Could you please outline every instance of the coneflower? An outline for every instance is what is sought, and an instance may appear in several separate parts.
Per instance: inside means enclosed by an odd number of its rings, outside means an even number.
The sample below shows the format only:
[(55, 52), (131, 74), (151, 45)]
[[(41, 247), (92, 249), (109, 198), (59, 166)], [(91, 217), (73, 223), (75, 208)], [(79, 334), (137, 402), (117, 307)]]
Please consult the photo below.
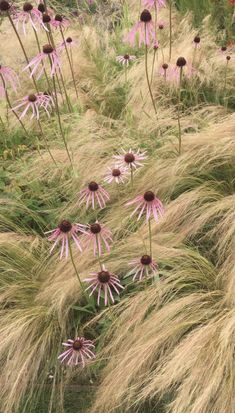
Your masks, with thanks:
[(127, 167), (122, 165), (115, 165), (112, 167), (108, 167), (108, 171), (104, 179), (104, 181), (110, 184), (114, 182), (117, 184), (120, 184), (125, 182), (125, 181), (128, 177), (128, 173), (129, 171)]
[(90, 278), (83, 279), (90, 284), (86, 289), (86, 292), (90, 290), (89, 295), (90, 296), (96, 292), (94, 291), (98, 291), (97, 302), (98, 306), (100, 305), (101, 293), (104, 292), (104, 302), (105, 306), (109, 305), (109, 301), (115, 303), (114, 292), (119, 295), (120, 294), (120, 290), (125, 288), (121, 284), (119, 278), (114, 274), (108, 271), (103, 264), (102, 269), (98, 272), (92, 273)]
[(137, 280), (137, 278), (140, 282), (144, 277), (148, 277), (151, 273), (155, 273), (156, 272), (158, 267), (156, 263), (151, 257), (150, 255), (146, 254), (145, 254), (139, 258), (135, 259), (130, 262), (130, 264), (133, 268), (131, 272), (134, 274), (133, 277), (133, 281)]
[(178, 126), (178, 131), (179, 149), (179, 154), (181, 154), (182, 138), (181, 126), (180, 115), (181, 94), (181, 88), (183, 76), (183, 69), (187, 64), (187, 62), (185, 58), (184, 57), (180, 57), (177, 59), (176, 66), (179, 70), (179, 79), (178, 98), (177, 112)]
[(58, 358), (62, 363), (66, 363), (67, 365), (72, 366), (72, 365), (76, 366), (81, 363), (84, 368), (87, 361), (88, 361), (95, 358), (95, 354), (94, 354), (93, 350), (95, 347), (93, 343), (93, 341), (85, 339), (84, 337), (77, 337), (75, 340), (69, 339), (67, 341), (61, 344), (67, 348), (67, 350), (62, 353)]
[(112, 234), (110, 230), (102, 224), (100, 222), (96, 221), (95, 223), (87, 225), (82, 227), (81, 231), (83, 235), (82, 236), (83, 245), (85, 249), (90, 247), (91, 246), (93, 250), (94, 256), (98, 255), (99, 257), (103, 252), (105, 250), (109, 252), (113, 241), (112, 238)]
[(60, 244), (60, 259), (62, 259), (64, 255), (66, 259), (68, 259), (69, 253), (69, 248), (70, 240), (71, 238), (74, 242), (77, 248), (80, 252), (82, 251), (82, 247), (81, 242), (79, 239), (78, 235), (81, 234), (81, 228), (80, 224), (73, 224), (69, 221), (65, 219), (61, 221), (56, 229), (45, 232), (45, 234), (51, 234), (48, 236), (48, 240), (54, 242), (52, 247), (50, 251), (51, 254), (57, 245)]
[(142, 214), (146, 214), (146, 220), (149, 221), (152, 215), (156, 222), (160, 221), (159, 220), (159, 218), (163, 216), (164, 212), (164, 208), (162, 203), (159, 198), (157, 198), (154, 192), (150, 190), (147, 190), (143, 195), (139, 195), (132, 200), (126, 203), (126, 206), (130, 206), (134, 205), (136, 207), (135, 208), (131, 215), (132, 216), (137, 213), (138, 213), (138, 215), (137, 220), (141, 220), (139, 219), (144, 215)]
[(26, 25), (30, 25), (36, 32), (41, 23), (41, 15), (40, 11), (36, 8), (29, 2), (25, 2), (23, 5), (23, 10), (18, 12), (14, 13), (13, 18), (14, 21), (16, 26), (17, 31), (21, 25), (24, 35), (26, 35)]
[(113, 158), (118, 161), (116, 166), (125, 166), (129, 168), (130, 168), (131, 174), (131, 183), (133, 187), (133, 176), (134, 170), (138, 169), (138, 168), (143, 166), (142, 161), (143, 161), (148, 158), (147, 157), (146, 152), (147, 151), (141, 152), (139, 148), (136, 152), (131, 149), (130, 148), (128, 152), (123, 149), (121, 149), (122, 153), (117, 154), (119, 155), (114, 155)]
[(24, 108), (23, 109), (23, 111), (20, 116), (20, 120), (22, 118), (26, 115), (28, 111), (32, 111), (31, 120), (34, 116), (38, 121), (40, 117), (40, 109), (43, 109), (46, 113), (49, 118), (50, 114), (49, 110), (54, 106), (54, 102), (51, 96), (40, 92), (35, 94), (30, 94), (24, 97), (17, 102), (19, 102), (13, 109), (15, 110)]
[(95, 181), (91, 181), (87, 186), (87, 187), (80, 191), (78, 200), (80, 205), (84, 203), (86, 204), (87, 209), (90, 205), (94, 210), (96, 205), (97, 203), (100, 209), (104, 208), (106, 205), (106, 203), (109, 199), (109, 195), (107, 191), (100, 185), (96, 182)]
[(54, 18), (54, 19), (51, 20), (51, 26), (53, 26), (55, 28), (65, 29), (65, 28), (69, 27), (70, 23), (70, 21), (62, 16), (63, 15), (57, 14), (56, 14)]
[[(32, 77), (35, 72), (38, 71), (39, 66), (42, 62), (47, 61), (52, 64), (51, 65), (51, 69), (50, 74), (52, 78), (60, 67), (60, 60), (58, 54), (57, 49), (53, 48), (50, 44), (47, 44), (43, 46), (42, 50), (43, 51), (36, 56), (35, 56), (23, 70), (25, 70), (32, 67), (32, 71), (30, 76)], [(43, 68), (40, 68), (40, 70), (37, 77), (39, 79), (41, 76), (43, 72)]]

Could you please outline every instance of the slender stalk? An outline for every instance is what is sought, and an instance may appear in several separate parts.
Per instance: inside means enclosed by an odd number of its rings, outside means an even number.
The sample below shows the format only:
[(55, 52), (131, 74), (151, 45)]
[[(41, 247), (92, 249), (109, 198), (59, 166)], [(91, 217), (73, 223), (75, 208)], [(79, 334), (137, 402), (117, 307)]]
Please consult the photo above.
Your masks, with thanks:
[(69, 64), (73, 80), (75, 90), (77, 98), (79, 97), (78, 94), (77, 88), (76, 86), (75, 77), (72, 65), (70, 58), (69, 53), (66, 42), (62, 28), (60, 26), (60, 32), (64, 43), (67, 56), (67, 57)]
[[(69, 112), (73, 112), (73, 110), (69, 97), (67, 93), (67, 91), (64, 80), (62, 72), (59, 66), (59, 71), (62, 84), (64, 92), (66, 99)], [(54, 40), (51, 29), (50, 25), (47, 25), (47, 26), (49, 30), (49, 35), (51, 42), (52, 45), (54, 49), (56, 48)]]
[(183, 72), (183, 67), (180, 67), (180, 75), (179, 82), (178, 97), (177, 112), (178, 130), (179, 149), (179, 155), (181, 154), (182, 140), (181, 122), (180, 119), (180, 112), (181, 94), (181, 88)]
[(154, 48), (154, 52), (153, 57), (152, 67), (151, 76), (150, 85), (152, 85), (153, 78), (154, 72), (155, 63), (156, 57), (157, 49)]
[(70, 256), (73, 267), (78, 280), (82, 291), (84, 294), (87, 300), (88, 304), (90, 304), (90, 300), (88, 295), (84, 287), (80, 277), (74, 261), (71, 245), (70, 239), (68, 239), (68, 243)]
[(97, 256), (101, 271), (103, 271), (103, 269), (100, 255), (99, 250), (98, 233), (97, 235), (96, 233), (96, 240), (97, 252)]
[[(16, 35), (19, 42), (24, 55), (25, 59), (27, 63), (28, 64), (29, 64), (29, 60), (25, 49), (18, 32), (13, 21), (9, 12), (7, 12), (7, 15), (9, 20)], [(35, 87), (36, 91), (39, 92), (37, 84), (35, 79), (34, 76), (31, 76)], [(32, 72), (31, 68), (29, 68), (30, 73)]]
[(172, 0), (170, 0), (169, 3), (169, 28), (170, 32), (169, 49), (169, 61), (171, 60), (172, 52)]
[(133, 167), (131, 163), (130, 165), (131, 179), (131, 187), (133, 190)]
[(41, 123), (39, 119), (37, 119), (37, 122), (40, 129), (41, 134), (45, 143), (46, 148), (54, 164), (57, 166), (57, 164), (50, 150), (47, 139), (43, 131), (43, 129)]
[(125, 83), (127, 86), (127, 66), (125, 63), (124, 67), (125, 75)]
[(5, 81), (1, 73), (0, 72), (0, 76), (2, 80), (3, 85), (5, 92), (6, 99), (9, 107), (14, 114), (21, 126), (25, 132), (28, 137), (28, 133), (24, 125), (16, 111), (14, 110), (11, 104), (7, 90)]
[(147, 33), (146, 22), (145, 25), (145, 66), (146, 78), (150, 95), (152, 102), (155, 113), (156, 115), (157, 113), (157, 112), (153, 96), (150, 82), (149, 78), (148, 69), (148, 54), (147, 37)]
[(227, 76), (228, 66), (229, 60), (226, 60), (225, 74), (224, 83), (224, 91), (226, 94), (227, 82)]
[(152, 257), (152, 238), (151, 223), (151, 219), (149, 218), (148, 222), (149, 238), (150, 253), (150, 257)]
[(55, 81), (55, 77), (53, 75), (52, 80), (53, 78), (53, 83), (55, 98), (55, 103), (58, 120), (60, 130), (61, 134), (61, 136), (63, 140), (68, 157), (72, 167), (73, 169), (73, 165), (72, 161), (68, 148), (64, 133), (62, 125), (61, 120), (59, 109), (58, 100), (57, 94)]
[[(50, 92), (51, 88), (48, 76), (47, 75), (46, 69), (45, 68), (43, 60), (41, 63), (43, 68), (44, 74), (45, 75), (48, 87), (48, 92), (49, 90)], [(39, 41), (37, 33), (35, 29), (33, 28), (34, 33), (38, 49), (39, 53), (41, 53), (41, 50)]]

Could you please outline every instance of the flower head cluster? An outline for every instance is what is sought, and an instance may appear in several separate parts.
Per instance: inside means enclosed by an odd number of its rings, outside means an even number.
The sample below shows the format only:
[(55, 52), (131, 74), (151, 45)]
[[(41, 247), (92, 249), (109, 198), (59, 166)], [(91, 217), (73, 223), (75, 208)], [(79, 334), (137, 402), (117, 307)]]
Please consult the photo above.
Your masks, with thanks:
[(23, 10), (17, 12), (13, 14), (13, 18), (16, 26), (16, 28), (18, 31), (21, 25), (24, 35), (26, 35), (26, 25), (29, 24), (36, 32), (41, 24), (41, 12), (30, 3), (26, 1), (23, 5)]
[(143, 44), (147, 45), (148, 46), (152, 43), (154, 43), (156, 39), (155, 32), (154, 24), (152, 18), (152, 16), (149, 10), (145, 9), (146, 10), (143, 10), (140, 16), (140, 20), (136, 23), (132, 29), (127, 35), (124, 40), (131, 44), (134, 47), (136, 40), (138, 34), (139, 42), (139, 47)]
[(42, 49), (42, 52), (35, 56), (23, 70), (27, 70), (28, 68), (32, 68), (32, 70), (30, 76), (32, 77), (35, 73), (40, 68), (37, 78), (38, 79), (40, 78), (44, 70), (44, 66), (40, 64), (45, 61), (49, 61), (51, 66), (51, 77), (53, 77), (58, 69), (60, 68), (60, 60), (59, 58), (57, 49), (52, 47), (50, 44), (45, 44)]
[(120, 55), (116, 57), (117, 62), (121, 63), (124, 66), (128, 67), (131, 61), (133, 61), (137, 58), (133, 55), (125, 54), (124, 55)]
[(113, 243), (111, 231), (106, 227), (97, 221), (95, 223), (81, 227), (81, 231), (83, 235), (82, 239), (84, 240), (84, 248), (88, 248), (88, 247), (92, 246), (93, 250), (94, 256), (98, 255), (99, 256), (101, 255), (104, 249), (106, 249), (109, 253), (110, 249), (110, 245)]
[(117, 161), (117, 165), (126, 166), (126, 167), (136, 169), (142, 166), (143, 166), (142, 161), (143, 161), (147, 158), (146, 153), (146, 151), (142, 152), (141, 152), (139, 148), (136, 153), (131, 149), (128, 150), (130, 151), (125, 151), (123, 148), (122, 151), (123, 152), (113, 156)]
[(79, 233), (81, 233), (83, 227), (79, 224), (72, 224), (70, 221), (66, 220), (62, 220), (56, 229), (49, 231), (48, 231), (44, 234), (50, 234), (48, 238), (49, 241), (53, 241), (54, 243), (50, 251), (50, 254), (59, 243), (61, 244), (60, 253), (60, 258), (61, 260), (64, 255), (67, 260), (69, 253), (69, 243), (71, 238), (81, 253), (82, 249), (81, 243), (78, 237)]
[(101, 209), (105, 207), (106, 203), (109, 199), (109, 195), (107, 191), (100, 185), (96, 182), (95, 181), (91, 181), (87, 186), (87, 187), (80, 191), (79, 202), (80, 205), (84, 203), (86, 204), (86, 208), (87, 208), (92, 205), (92, 209), (95, 209), (95, 207), (98, 203), (98, 205)]
[(20, 99), (18, 105), (16, 105), (13, 109), (15, 110), (24, 108), (23, 109), (23, 111), (20, 116), (20, 119), (24, 117), (30, 109), (32, 111), (31, 120), (34, 116), (38, 120), (40, 116), (40, 109), (43, 109), (50, 118), (50, 114), (49, 110), (54, 106), (54, 102), (52, 97), (50, 95), (40, 92), (35, 94), (30, 94)]
[(163, 216), (164, 212), (164, 208), (162, 202), (156, 196), (154, 192), (149, 190), (150, 191), (146, 191), (143, 195), (139, 195), (135, 198), (127, 203), (126, 205), (129, 206), (135, 205), (135, 208), (131, 215), (132, 216), (136, 213), (138, 213), (138, 217), (137, 220), (138, 220), (144, 215), (142, 214), (146, 214), (146, 220), (149, 221), (152, 215), (156, 222), (160, 221), (159, 220), (159, 218)]
[(131, 260), (130, 265), (134, 267), (132, 271), (134, 273), (133, 280), (134, 281), (138, 279), (140, 281), (142, 280), (144, 276), (148, 277), (150, 273), (155, 273), (157, 270), (157, 265), (151, 257), (151, 256), (146, 254), (137, 259)]

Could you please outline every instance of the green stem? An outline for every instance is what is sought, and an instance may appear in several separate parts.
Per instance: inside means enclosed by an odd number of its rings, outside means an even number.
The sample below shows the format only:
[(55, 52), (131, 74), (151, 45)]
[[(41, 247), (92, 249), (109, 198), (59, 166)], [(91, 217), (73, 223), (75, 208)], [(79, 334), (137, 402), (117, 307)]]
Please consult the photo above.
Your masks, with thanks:
[(75, 90), (77, 98), (79, 97), (78, 94), (77, 88), (76, 85), (74, 73), (72, 65), (69, 54), (65, 38), (61, 27), (60, 28), (60, 32), (64, 43), (67, 56), (67, 57), (69, 64), (73, 80)]
[(155, 48), (154, 50), (153, 58), (152, 67), (151, 76), (150, 85), (152, 85), (153, 77), (154, 73), (154, 69), (156, 57), (157, 50)]
[(147, 32), (146, 24), (145, 22), (145, 66), (146, 78), (149, 91), (153, 106), (156, 115), (157, 113), (157, 112), (153, 96), (150, 83), (148, 71), (148, 52), (147, 39), (147, 35), (146, 30)]
[(169, 61), (171, 60), (172, 52), (172, 0), (170, 0), (169, 9), (169, 24), (170, 28), (169, 26), (170, 33), (169, 48)]
[(55, 81), (55, 77), (54, 76), (52, 77), (53, 81), (53, 85), (55, 97), (55, 103), (58, 120), (61, 136), (64, 143), (65, 148), (71, 165), (73, 169), (73, 165), (72, 161), (68, 148), (64, 133), (62, 125), (61, 120), (59, 109), (58, 100), (57, 94)]
[(37, 122), (40, 129), (41, 134), (45, 143), (46, 148), (54, 164), (57, 166), (57, 164), (50, 150), (47, 139), (43, 131), (43, 129), (41, 123), (39, 119), (37, 119)]
[(75, 264), (72, 251), (70, 239), (68, 239), (68, 243), (70, 256), (73, 267), (78, 280), (82, 291), (84, 294), (87, 300), (88, 304), (90, 304), (90, 300), (88, 295), (87, 292), (86, 292), (80, 277)]
[[(43, 60), (41, 63), (43, 68), (44, 74), (45, 75), (48, 87), (48, 91), (50, 92), (51, 88), (48, 76), (47, 75), (46, 69), (45, 68)], [(35, 29), (33, 28), (34, 33), (38, 49), (39, 53), (41, 53), (41, 50), (39, 41), (37, 33)]]
[(179, 84), (178, 97), (177, 112), (178, 130), (179, 149), (179, 155), (181, 154), (182, 140), (181, 122), (180, 119), (180, 112), (181, 94), (181, 88), (183, 72), (183, 67), (180, 67), (180, 75)]
[(133, 190), (133, 168), (132, 164), (130, 164), (131, 178), (131, 187)]
[(96, 242), (97, 252), (97, 256), (101, 271), (103, 271), (103, 269), (100, 255), (99, 250), (98, 233), (97, 235), (96, 233)]
[(149, 239), (150, 253), (150, 257), (152, 257), (152, 237), (151, 224), (151, 220), (149, 217), (148, 223), (149, 235)]
[[(22, 50), (27, 64), (29, 64), (29, 60), (27, 55), (25, 49), (18, 32), (13, 21), (9, 12), (7, 12), (7, 15), (14, 31), (20, 44)], [(36, 91), (39, 92), (36, 81), (35, 80), (34, 76), (31, 76), (35, 87)], [(31, 68), (29, 68), (30, 73), (32, 72)]]

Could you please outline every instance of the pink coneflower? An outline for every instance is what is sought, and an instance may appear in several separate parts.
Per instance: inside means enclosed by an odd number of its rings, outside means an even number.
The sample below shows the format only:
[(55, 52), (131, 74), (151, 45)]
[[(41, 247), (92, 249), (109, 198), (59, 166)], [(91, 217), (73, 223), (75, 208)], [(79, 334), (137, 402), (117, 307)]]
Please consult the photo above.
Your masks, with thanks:
[(148, 46), (156, 40), (155, 36), (155, 32), (154, 23), (153, 24), (151, 13), (146, 9), (141, 12), (139, 23), (138, 21), (127, 35), (124, 40), (128, 42), (133, 46), (135, 45), (136, 37), (138, 33), (139, 39), (139, 47), (140, 47), (142, 43)]
[(56, 229), (49, 231), (48, 231), (44, 234), (51, 234), (48, 238), (49, 241), (54, 241), (54, 243), (50, 251), (50, 253), (52, 252), (57, 245), (57, 244), (61, 242), (60, 257), (61, 260), (64, 254), (66, 259), (67, 259), (69, 254), (69, 241), (71, 237), (74, 242), (81, 253), (82, 249), (80, 241), (78, 237), (78, 233), (81, 233), (82, 226), (79, 225), (81, 224), (73, 224), (69, 222), (71, 221), (66, 220), (62, 220)]
[(70, 24), (70, 21), (62, 16), (63, 15), (57, 14), (56, 14), (54, 18), (54, 19), (51, 20), (51, 25), (55, 28), (59, 28), (63, 29), (67, 28)]
[(145, 7), (149, 8), (157, 6), (158, 10), (159, 9), (166, 6), (166, 0), (142, 0), (143, 7)]
[(109, 195), (107, 191), (100, 185), (94, 181), (91, 181), (88, 185), (87, 187), (80, 191), (79, 202), (79, 204), (86, 203), (86, 208), (88, 208), (90, 204), (94, 210), (95, 208), (95, 204), (98, 203), (98, 205), (101, 209), (105, 207), (106, 203), (109, 199)]
[(184, 77), (189, 78), (193, 76), (196, 72), (196, 69), (189, 63), (188, 63), (184, 57), (179, 57), (181, 58), (178, 58), (175, 66), (171, 67), (168, 68), (168, 80), (169, 80), (176, 83), (177, 85), (180, 81), (180, 76), (184, 75)]
[(128, 169), (126, 166), (118, 165), (114, 165), (114, 167), (108, 167), (108, 171), (104, 179), (105, 182), (109, 183), (116, 182), (117, 184), (124, 183), (125, 179), (127, 179), (128, 175)]
[(156, 272), (157, 268), (157, 265), (151, 257), (151, 256), (146, 254), (141, 257), (142, 258), (135, 259), (130, 262), (130, 265), (134, 266), (132, 273), (134, 273), (133, 280), (134, 282), (137, 278), (140, 282), (144, 276), (149, 276), (149, 272)]
[(71, 37), (67, 37), (58, 47), (59, 50), (64, 50), (66, 46), (70, 49), (78, 44), (78, 42), (77, 41), (72, 39)]
[(50, 110), (54, 104), (52, 97), (48, 95), (41, 92), (40, 92), (36, 94), (30, 94), (26, 96), (19, 100), (19, 104), (12, 109), (14, 110), (18, 110), (16, 109), (25, 108), (20, 116), (20, 119), (24, 117), (30, 109), (32, 112), (31, 119), (36, 116), (36, 119), (39, 119), (40, 115), (39, 113), (40, 109), (44, 109), (48, 116), (49, 118), (50, 116), (50, 112), (49, 114), (48, 108)]
[(158, 21), (158, 26), (159, 30), (163, 30), (166, 26), (166, 24), (163, 20), (159, 20), (161, 21)]
[(117, 61), (123, 65), (128, 67), (131, 61), (133, 61), (137, 58), (133, 55), (126, 54), (124, 55), (120, 55), (116, 57), (116, 61)]
[(122, 149), (122, 154), (112, 156), (119, 161), (118, 164), (119, 165), (127, 166), (130, 168), (136, 169), (139, 167), (143, 166), (143, 164), (141, 162), (147, 158), (146, 153), (146, 151), (145, 151), (141, 153), (139, 148), (136, 153), (130, 149), (127, 153), (126, 151)]
[(110, 249), (110, 244), (113, 242), (112, 237), (111, 231), (97, 221), (95, 223), (85, 226), (84, 227), (81, 231), (82, 231), (83, 235), (82, 239), (84, 239), (84, 248), (88, 248), (91, 245), (93, 248), (94, 257), (98, 254), (99, 257), (101, 255), (104, 249), (106, 249), (109, 253)]
[(11, 68), (4, 66), (0, 65), (0, 78), (2, 78), (3, 84), (4, 82), (3, 87), (6, 88), (10, 85), (15, 92), (16, 92), (19, 82), (18, 78), (16, 74)]
[[(30, 76), (31, 78), (38, 69), (41, 63), (42, 62), (47, 59), (51, 62), (51, 78), (55, 74), (58, 68), (60, 68), (60, 60), (58, 56), (57, 49), (55, 49), (49, 44), (47, 44), (43, 46), (43, 51), (33, 58), (30, 62), (23, 70), (27, 70), (29, 67), (33, 67), (32, 71), (31, 72)], [(40, 66), (40, 71), (37, 77), (39, 80), (44, 70), (43, 64), (41, 68)]]
[(169, 66), (167, 63), (166, 63), (162, 64), (162, 65), (159, 71), (160, 75), (162, 75), (165, 79), (166, 81), (167, 77), (167, 73)]
[(22, 25), (22, 27), (24, 35), (26, 35), (26, 25), (29, 24), (36, 32), (38, 27), (41, 23), (41, 12), (30, 3), (29, 2), (25, 2), (23, 6), (23, 10), (22, 11), (18, 11), (12, 15), (16, 26), (16, 29), (19, 30), (19, 25)]
[(100, 305), (100, 299), (102, 290), (104, 293), (104, 305), (108, 305), (109, 301), (109, 297), (111, 300), (113, 304), (115, 301), (112, 290), (114, 290), (119, 296), (120, 292), (119, 289), (124, 289), (124, 288), (120, 283), (120, 281), (118, 277), (112, 273), (106, 270), (105, 266), (103, 264), (102, 266), (102, 270), (96, 273), (91, 273), (92, 277), (83, 280), (86, 282), (88, 282), (91, 284), (86, 288), (86, 292), (87, 290), (91, 290), (89, 294), (90, 297), (98, 289), (98, 293), (97, 304)]
[(147, 191), (143, 194), (145, 195), (140, 195), (135, 198), (127, 203), (126, 206), (135, 205), (136, 205), (136, 209), (132, 212), (131, 216), (133, 216), (137, 211), (139, 214), (137, 219), (138, 221), (145, 212), (146, 214), (146, 220), (148, 221), (151, 217), (152, 214), (154, 218), (157, 223), (159, 221), (159, 217), (162, 217), (164, 213), (164, 208), (162, 203), (156, 196), (153, 191)]
[(84, 368), (86, 363), (89, 359), (93, 359), (96, 357), (92, 350), (95, 348), (94, 343), (90, 340), (88, 340), (83, 337), (78, 337), (74, 340), (70, 339), (68, 339), (66, 343), (62, 343), (62, 345), (68, 348), (68, 349), (61, 354), (60, 354), (58, 358), (62, 363), (64, 362), (68, 365), (75, 365), (75, 366), (81, 363)]

